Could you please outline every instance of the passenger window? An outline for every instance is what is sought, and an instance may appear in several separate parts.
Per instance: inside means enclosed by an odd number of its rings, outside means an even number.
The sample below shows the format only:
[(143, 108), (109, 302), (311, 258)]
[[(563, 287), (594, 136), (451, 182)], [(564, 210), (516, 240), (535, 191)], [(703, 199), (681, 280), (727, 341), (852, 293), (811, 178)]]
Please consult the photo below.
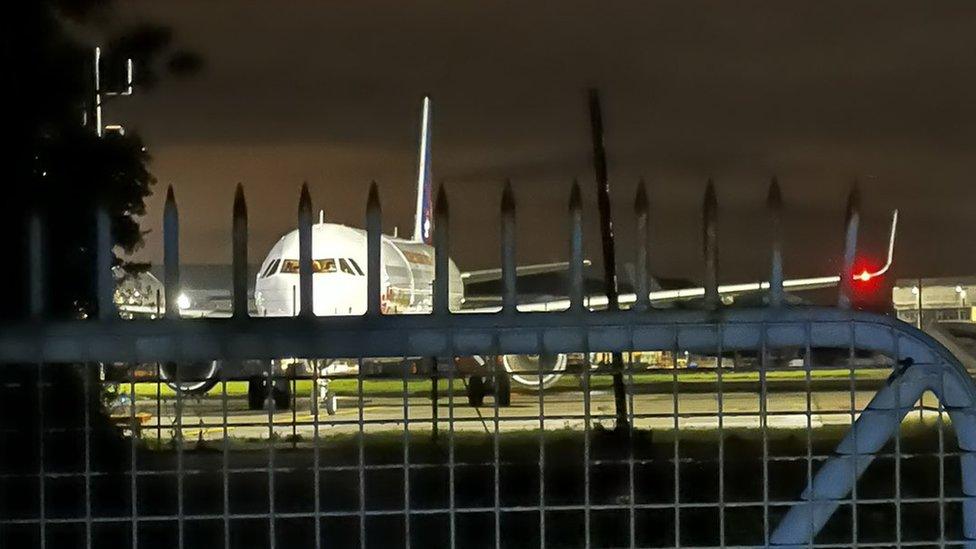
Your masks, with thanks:
[(339, 258), (339, 265), (341, 272), (351, 275), (356, 276), (356, 273), (350, 265), (346, 258)]
[(365, 276), (364, 273), (355, 260), (351, 258), (347, 259), (359, 276)]

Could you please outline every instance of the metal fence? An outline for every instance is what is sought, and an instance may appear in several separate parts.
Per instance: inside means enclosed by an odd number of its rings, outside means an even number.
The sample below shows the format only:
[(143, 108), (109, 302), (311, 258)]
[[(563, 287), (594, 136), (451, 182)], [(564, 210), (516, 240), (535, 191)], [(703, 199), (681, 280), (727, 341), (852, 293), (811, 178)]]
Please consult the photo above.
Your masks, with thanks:
[[(31, 222), (32, 319), (0, 329), (0, 362), (21, 376), (5, 387), (1, 540), (4, 546), (168, 547), (337, 546), (379, 547), (734, 546), (976, 546), (976, 386), (959, 361), (926, 334), (890, 317), (850, 310), (850, 284), (858, 224), (857, 201), (850, 201), (838, 307), (792, 307), (784, 304), (780, 238), (774, 230), (768, 307), (726, 307), (718, 299), (716, 207), (705, 199), (706, 307), (694, 310), (656, 309), (647, 301), (647, 206), (638, 202), (638, 300), (630, 310), (591, 311), (584, 305), (581, 206), (575, 187), (569, 209), (570, 305), (563, 311), (520, 313), (516, 310), (513, 203), (502, 212), (503, 308), (497, 313), (459, 314), (448, 310), (446, 277), (436, 277), (432, 315), (380, 314), (380, 206), (374, 186), (367, 206), (369, 307), (364, 317), (314, 317), (310, 291), (301, 292), (303, 313), (294, 318), (249, 318), (246, 311), (246, 212), (239, 192), (234, 214), (234, 317), (180, 320), (175, 298), (179, 288), (178, 220), (171, 192), (165, 216), (166, 315), (156, 320), (119, 320), (113, 307), (109, 223), (99, 212), (99, 316), (93, 320), (59, 321), (45, 319), (41, 222)], [(207, 398), (169, 393), (160, 382), (160, 362), (275, 360), (284, 357), (347, 359), (350, 373), (331, 376), (348, 387), (339, 399), (344, 411), (330, 416), (310, 402), (307, 414), (295, 389), (290, 410), (243, 411), (233, 378), (225, 373)], [(579, 364), (563, 385), (502, 398), (506, 370), (490, 356), (571, 353)], [(130, 364), (118, 387), (129, 391), (114, 422), (97, 397), (103, 390), (98, 364)], [(300, 286), (311, 290), (311, 203), (304, 191), (299, 210)], [(368, 363), (382, 357), (427, 357), (428, 367), (403, 366), (393, 382), (368, 375)], [(435, 213), (436, 272), (447, 270), (448, 208), (442, 190)], [(496, 379), (490, 404), (471, 408), (464, 397), (473, 377)], [(268, 366), (268, 375), (316, 389), (323, 370), (287, 374)], [(607, 392), (615, 374), (626, 377), (625, 409)], [(469, 375), (458, 369), (456, 357), (479, 356), (483, 370)], [(599, 352), (625, 355), (623, 371), (598, 361)], [(769, 205), (776, 228), (780, 210), (777, 188)]]

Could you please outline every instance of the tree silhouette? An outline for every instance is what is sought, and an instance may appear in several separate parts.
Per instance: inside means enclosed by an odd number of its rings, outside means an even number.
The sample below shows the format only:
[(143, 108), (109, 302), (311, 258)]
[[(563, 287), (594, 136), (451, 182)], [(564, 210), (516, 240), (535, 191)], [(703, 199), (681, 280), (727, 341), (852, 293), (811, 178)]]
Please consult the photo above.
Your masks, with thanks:
[[(139, 135), (110, 133), (99, 139), (89, 115), (87, 125), (82, 125), (84, 112), (91, 111), (93, 88), (92, 45), (81, 42), (71, 28), (105, 14), (112, 4), (106, 0), (24, 0), (6, 8), (3, 57), (11, 93), (7, 101), (9, 146), (3, 188), (6, 194), (0, 214), (0, 227), (9, 259), (7, 297), (13, 302), (0, 313), (5, 319), (20, 317), (25, 313), (28, 281), (26, 270), (26, 224), (28, 211), (40, 211), (47, 238), (48, 306), (52, 315), (71, 316), (94, 313), (94, 213), (96, 204), (104, 202), (111, 218), (114, 243), (129, 254), (142, 244), (143, 233), (137, 217), (145, 213), (145, 200), (156, 180), (148, 169), (150, 157)], [(179, 76), (191, 74), (202, 66), (197, 55), (172, 48), (171, 31), (153, 24), (138, 24), (107, 40), (102, 66), (103, 88), (119, 89), (126, 57), (133, 58), (138, 68), (136, 87), (153, 87), (164, 73)]]
[[(110, 217), (112, 236), (117, 250), (128, 253), (141, 246), (144, 232), (138, 223), (155, 180), (149, 169), (150, 157), (140, 137), (130, 132), (97, 134), (90, 115), (83, 126), (83, 113), (91, 112), (93, 45), (81, 42), (77, 28), (95, 15), (102, 16), (111, 4), (106, 0), (13, 0), (2, 7), (2, 63), (6, 93), (2, 175), (0, 182), (0, 236), (3, 240), (4, 289), (0, 320), (7, 322), (22, 320), (27, 312), (29, 294), (27, 228), (29, 212), (41, 214), (45, 238), (47, 316), (69, 318), (95, 313), (95, 205), (104, 203)], [(0, 472), (37, 473), (41, 464), (39, 445), (46, 440), (43, 461), (47, 469), (63, 466), (76, 471), (81, 469), (83, 440), (98, 449), (89, 465), (100, 470), (122, 470), (127, 453), (115, 428), (102, 413), (99, 401), (98, 369), (92, 365), (43, 364), (0, 364), (0, 431), (3, 435)], [(112, 38), (103, 65), (106, 87), (119, 87), (108, 75), (125, 74), (118, 66), (130, 55), (140, 63), (138, 73), (148, 85), (156, 83), (163, 74), (188, 75), (201, 66), (197, 56), (172, 49), (169, 31), (144, 24)], [(37, 494), (25, 495), (0, 513), (36, 513)], [(0, 546), (30, 546), (6, 530), (0, 533)], [(52, 502), (72, 489), (51, 489)], [(0, 478), (0, 493), (13, 491)], [(52, 429), (62, 433), (57, 440), (49, 440)], [(86, 415), (91, 434), (85, 435)]]

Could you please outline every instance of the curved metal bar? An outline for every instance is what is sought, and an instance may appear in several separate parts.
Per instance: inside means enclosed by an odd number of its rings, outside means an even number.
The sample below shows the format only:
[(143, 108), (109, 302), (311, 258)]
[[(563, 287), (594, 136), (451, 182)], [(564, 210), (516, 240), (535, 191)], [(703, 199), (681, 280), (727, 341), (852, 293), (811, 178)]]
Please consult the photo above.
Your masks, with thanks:
[(909, 362), (892, 373), (885, 385), (872, 399), (835, 450), (835, 455), (824, 464), (801, 495), (801, 502), (793, 506), (771, 535), (770, 544), (774, 546), (797, 546), (811, 543), (872, 461), (875, 455), (895, 433), (908, 413), (926, 390), (933, 392), (949, 413), (962, 455), (960, 459), (963, 499), (963, 534), (968, 548), (976, 548), (976, 385), (959, 362), (932, 338), (906, 324), (901, 324), (898, 336), (911, 338), (929, 349), (936, 360), (925, 362)]
[(219, 357), (226, 360), (275, 358), (281, 356), (423, 356), (488, 355), (503, 349), (512, 354), (591, 351), (670, 350), (676, 346), (692, 352), (727, 352), (739, 349), (790, 347), (853, 348), (887, 354), (896, 366), (891, 376), (852, 425), (850, 431), (770, 537), (770, 543), (777, 546), (805, 544), (812, 540), (924, 391), (934, 391), (951, 417), (962, 454), (963, 530), (969, 547), (976, 549), (976, 385), (958, 360), (932, 337), (894, 318), (865, 312), (819, 307), (787, 307), (746, 309), (723, 308), (713, 311), (652, 310), (638, 316), (626, 311), (582, 312), (574, 310), (541, 314), (451, 314), (342, 317), (224, 318), (141, 320), (107, 323), (81, 320), (0, 325), (0, 362), (135, 362), (195, 360)]
[(676, 341), (682, 349), (699, 353), (756, 349), (764, 336), (768, 347), (804, 347), (808, 333), (812, 347), (843, 348), (850, 347), (889, 355), (894, 362), (910, 360), (916, 364), (941, 362), (939, 352), (948, 353), (934, 340), (910, 326), (889, 317), (864, 312), (817, 307), (785, 307), (781, 309), (653, 310), (639, 316), (627, 311), (576, 312), (572, 311), (507, 315), (496, 313), (429, 315), (400, 315), (321, 317), (253, 317), (242, 323), (226, 318), (131, 320), (109, 327), (96, 322), (73, 320), (0, 325), (0, 362), (31, 361), (133, 361), (231, 359), (259, 359), (286, 356), (427, 356), (441, 354), (489, 354), (496, 349), (494, 341), (517, 346), (513, 353), (574, 352), (586, 347), (595, 352), (672, 350)]

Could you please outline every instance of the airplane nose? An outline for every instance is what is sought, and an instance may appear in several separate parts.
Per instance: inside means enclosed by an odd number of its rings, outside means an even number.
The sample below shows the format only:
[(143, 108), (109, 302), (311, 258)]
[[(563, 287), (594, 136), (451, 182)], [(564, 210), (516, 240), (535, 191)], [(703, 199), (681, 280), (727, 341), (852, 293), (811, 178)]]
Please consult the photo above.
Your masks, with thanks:
[(315, 314), (319, 316), (337, 316), (359, 314), (365, 313), (365, 286), (354, 280), (344, 280), (340, 277), (333, 277), (327, 282), (317, 283), (313, 286), (314, 296), (314, 306)]

